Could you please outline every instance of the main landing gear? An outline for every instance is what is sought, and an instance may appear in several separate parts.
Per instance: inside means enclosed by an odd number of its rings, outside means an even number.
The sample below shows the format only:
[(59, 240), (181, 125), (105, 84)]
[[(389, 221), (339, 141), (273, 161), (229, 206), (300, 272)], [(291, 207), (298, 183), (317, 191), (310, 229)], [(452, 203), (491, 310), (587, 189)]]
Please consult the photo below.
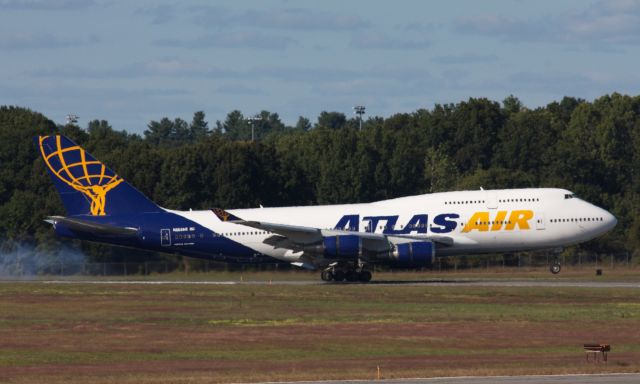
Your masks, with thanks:
[(328, 282), (332, 281), (339, 282), (347, 281), (348, 282), (368, 282), (371, 280), (372, 276), (371, 272), (367, 270), (361, 269), (359, 270), (351, 268), (352, 269), (343, 269), (336, 266), (332, 266), (322, 271), (321, 275), (321, 279)]

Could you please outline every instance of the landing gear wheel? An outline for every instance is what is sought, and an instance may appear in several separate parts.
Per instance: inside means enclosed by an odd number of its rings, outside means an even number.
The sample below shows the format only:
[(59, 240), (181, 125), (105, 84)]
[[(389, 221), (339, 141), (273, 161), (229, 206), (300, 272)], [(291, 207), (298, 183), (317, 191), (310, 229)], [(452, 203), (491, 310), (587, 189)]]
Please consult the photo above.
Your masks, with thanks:
[(557, 261), (550, 265), (550, 272), (553, 274), (558, 274), (561, 270), (561, 264)]
[(362, 282), (367, 282), (371, 281), (372, 275), (370, 271), (364, 270), (359, 273), (359, 280)]
[(321, 275), (321, 279), (324, 281), (331, 281), (335, 278), (334, 277), (333, 273), (329, 270), (324, 270), (326, 271), (322, 271)]
[(355, 282), (359, 280), (359, 275), (355, 270), (351, 270), (347, 272), (345, 277), (347, 281), (351, 282)]
[(345, 277), (345, 273), (343, 271), (337, 270), (335, 272), (334, 270), (333, 277), (334, 281), (339, 282), (344, 281)]

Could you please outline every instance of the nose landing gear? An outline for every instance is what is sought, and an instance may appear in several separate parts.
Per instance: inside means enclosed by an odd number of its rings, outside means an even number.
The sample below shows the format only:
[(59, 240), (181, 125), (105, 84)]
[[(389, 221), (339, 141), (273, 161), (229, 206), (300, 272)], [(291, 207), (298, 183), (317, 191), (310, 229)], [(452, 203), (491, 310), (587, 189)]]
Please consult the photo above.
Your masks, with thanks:
[(549, 268), (551, 273), (553, 274), (557, 274), (560, 273), (561, 269), (561, 265), (559, 260), (557, 259), (555, 259), (552, 264), (550, 264)]

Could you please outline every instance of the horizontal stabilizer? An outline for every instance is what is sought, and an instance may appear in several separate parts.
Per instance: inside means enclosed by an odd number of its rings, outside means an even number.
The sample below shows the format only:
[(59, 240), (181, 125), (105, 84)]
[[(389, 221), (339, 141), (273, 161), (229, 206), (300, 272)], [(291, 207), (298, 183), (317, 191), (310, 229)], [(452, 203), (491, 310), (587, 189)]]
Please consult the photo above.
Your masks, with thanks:
[(89, 234), (96, 237), (104, 238), (133, 239), (137, 238), (138, 234), (138, 229), (129, 227), (121, 227), (74, 218), (58, 216), (50, 216), (46, 221), (54, 225), (54, 227), (58, 225), (63, 225), (67, 229), (77, 233)]

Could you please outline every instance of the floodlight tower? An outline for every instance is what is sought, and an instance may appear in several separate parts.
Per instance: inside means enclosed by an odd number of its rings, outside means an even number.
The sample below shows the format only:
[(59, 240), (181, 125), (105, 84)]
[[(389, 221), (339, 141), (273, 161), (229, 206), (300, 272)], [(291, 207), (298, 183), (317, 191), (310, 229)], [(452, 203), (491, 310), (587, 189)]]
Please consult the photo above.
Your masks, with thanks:
[(362, 128), (362, 115), (365, 114), (365, 106), (355, 106), (354, 108), (353, 106), (354, 112), (354, 113), (358, 115), (359, 117), (359, 129), (361, 132)]
[(255, 115), (255, 116), (247, 118), (247, 120), (251, 126), (251, 140), (253, 143), (255, 136), (255, 125), (256, 125), (258, 121), (262, 121), (262, 117), (258, 115)]
[(78, 122), (79, 116), (78, 116), (74, 114), (69, 114), (67, 115), (66, 116), (66, 120), (67, 124), (75, 124)]

